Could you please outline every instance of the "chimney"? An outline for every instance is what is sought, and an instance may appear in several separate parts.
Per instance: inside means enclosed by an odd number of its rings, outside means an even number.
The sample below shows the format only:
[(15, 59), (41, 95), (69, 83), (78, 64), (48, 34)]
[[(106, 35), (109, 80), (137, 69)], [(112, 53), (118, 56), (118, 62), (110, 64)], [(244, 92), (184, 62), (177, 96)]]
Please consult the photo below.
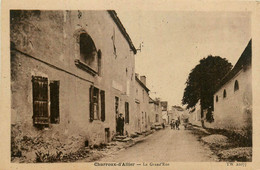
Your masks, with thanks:
[(135, 73), (135, 78), (136, 76), (139, 80), (139, 74), (137, 73)]
[(140, 76), (140, 79), (142, 83), (146, 86), (146, 76)]

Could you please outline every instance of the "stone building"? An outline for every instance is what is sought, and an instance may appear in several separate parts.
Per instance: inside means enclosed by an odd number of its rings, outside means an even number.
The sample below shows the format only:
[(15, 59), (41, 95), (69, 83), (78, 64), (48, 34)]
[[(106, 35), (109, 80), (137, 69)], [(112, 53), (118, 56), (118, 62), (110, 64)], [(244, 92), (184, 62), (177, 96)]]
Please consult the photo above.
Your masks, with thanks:
[(138, 132), (144, 132), (150, 129), (150, 125), (149, 124), (150, 120), (149, 111), (150, 113), (149, 100), (149, 91), (150, 91), (146, 86), (146, 77), (144, 76), (140, 76), (140, 80), (137, 73), (135, 77), (135, 87), (136, 89), (135, 94), (135, 110), (136, 108), (135, 115), (135, 120), (134, 118), (136, 130)]
[(150, 121), (150, 126), (158, 125), (162, 123), (163, 122), (162, 119), (162, 111), (161, 102), (157, 99), (155, 99), (149, 98), (149, 103), (150, 109), (149, 113)]
[(168, 111), (169, 121), (173, 120), (171, 119), (177, 120), (179, 118), (180, 119), (184, 112), (184, 109), (180, 106), (175, 106), (177, 105), (173, 106), (172, 106), (170, 110)]
[(195, 125), (201, 126), (201, 112), (200, 99), (195, 106), (194, 108), (189, 110), (189, 122)]
[(161, 101), (162, 115), (163, 123), (168, 124), (169, 123), (168, 110), (168, 102), (166, 101)]
[(233, 68), (222, 80), (217, 91), (215, 92), (214, 97), (214, 122), (212, 126), (220, 128), (223, 128), (240, 132), (246, 131), (252, 129), (252, 80), (251, 51), (252, 45), (251, 39), (242, 54)]
[(125, 131), (129, 132), (134, 131), (135, 125), (130, 123), (133, 119), (132, 114), (134, 111), (135, 102), (134, 98), (135, 94), (135, 58), (136, 50), (130, 38), (115, 11), (81, 11), (77, 10), (71, 11), (44, 11), (10, 10), (11, 71), (11, 114), (12, 136), (12, 149), (17, 148), (23, 151), (23, 139), (33, 139), (42, 137), (43, 143), (51, 143), (50, 147), (54, 147), (55, 140), (61, 143), (56, 147), (66, 146), (70, 145), (72, 149), (83, 146), (98, 144), (110, 141), (112, 136), (116, 134), (116, 120), (119, 113), (123, 113), (125, 120)]

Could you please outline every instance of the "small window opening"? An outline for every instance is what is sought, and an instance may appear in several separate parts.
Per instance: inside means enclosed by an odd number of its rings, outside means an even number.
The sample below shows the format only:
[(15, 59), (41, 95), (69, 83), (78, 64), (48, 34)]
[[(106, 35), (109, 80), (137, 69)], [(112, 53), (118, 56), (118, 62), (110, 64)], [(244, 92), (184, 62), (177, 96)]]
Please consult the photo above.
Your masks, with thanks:
[(218, 102), (218, 94), (216, 97), (216, 102)]
[(223, 97), (224, 98), (226, 98), (227, 94), (225, 89), (224, 88)]
[(85, 142), (85, 147), (88, 147), (89, 145), (89, 141), (87, 139)]
[(234, 91), (240, 90), (239, 89), (239, 84), (237, 80), (236, 79), (234, 86)]

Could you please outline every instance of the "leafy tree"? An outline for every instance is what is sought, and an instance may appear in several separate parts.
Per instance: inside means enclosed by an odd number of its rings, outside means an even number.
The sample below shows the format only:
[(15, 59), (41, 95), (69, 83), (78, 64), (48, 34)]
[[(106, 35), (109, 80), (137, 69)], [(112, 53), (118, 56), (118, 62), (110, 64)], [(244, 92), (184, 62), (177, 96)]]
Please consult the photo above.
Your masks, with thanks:
[[(204, 58), (200, 60), (199, 64), (195, 66), (196, 67), (192, 69), (186, 82), (186, 87), (184, 91), (182, 102), (183, 105), (187, 104), (186, 108), (189, 109), (193, 109), (193, 112), (196, 104), (200, 99), (201, 109), (201, 115), (203, 118), (203, 110), (205, 109), (212, 110), (213, 108), (213, 100), (214, 102), (213, 96), (218, 84), (225, 75), (230, 71), (232, 67), (232, 66), (231, 62), (230, 64), (227, 59), (216, 56), (209, 55), (207, 58)], [(206, 116), (206, 120), (210, 122), (214, 121), (211, 111), (209, 111)]]

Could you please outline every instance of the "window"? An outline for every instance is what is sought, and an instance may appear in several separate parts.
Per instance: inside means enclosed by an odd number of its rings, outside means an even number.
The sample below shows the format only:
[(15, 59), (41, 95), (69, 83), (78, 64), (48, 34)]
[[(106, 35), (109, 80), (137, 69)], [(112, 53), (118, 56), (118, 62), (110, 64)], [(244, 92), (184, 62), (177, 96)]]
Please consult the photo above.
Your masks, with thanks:
[(119, 116), (119, 98), (117, 97), (115, 97), (115, 108), (116, 120)]
[(142, 111), (142, 124), (144, 124), (144, 114), (143, 116), (144, 113)]
[(101, 121), (105, 121), (105, 91), (101, 90), (100, 92), (101, 100)]
[(60, 115), (59, 117), (59, 86), (60, 82), (58, 81), (51, 81), (50, 84), (50, 122), (54, 124), (54, 123), (58, 124), (60, 120), (59, 119)]
[(218, 95), (216, 95), (216, 102), (218, 102)]
[(43, 125), (47, 126), (49, 125), (48, 108), (48, 79), (44, 77), (37, 76), (33, 76), (32, 78), (33, 100), (33, 121), (34, 125)]
[(143, 94), (142, 92), (143, 98), (143, 103), (144, 101), (144, 90), (142, 90)]
[(101, 63), (101, 59), (102, 55), (101, 50), (98, 50), (98, 55), (97, 53), (98, 57), (98, 75), (101, 76), (101, 68), (102, 64)]
[(236, 79), (234, 86), (234, 91), (240, 90), (239, 89), (239, 85), (237, 80)]
[(91, 65), (92, 62), (94, 61), (97, 54), (96, 48), (94, 43), (90, 36), (86, 33), (82, 33), (81, 35), (80, 33), (80, 57), (81, 61), (85, 62), (86, 64)]
[[(59, 105), (59, 85), (60, 85), (59, 81), (50, 81), (50, 109), (48, 106), (48, 78), (43, 77), (39, 76), (33, 76), (32, 79), (33, 100), (33, 121), (34, 125), (40, 127), (44, 126), (48, 127), (49, 123), (56, 124), (60, 122)], [(49, 116), (48, 110), (50, 110), (50, 114)]]
[(93, 76), (100, 73), (99, 72), (100, 70), (99, 65), (101, 65), (101, 51), (98, 52), (92, 39), (89, 35), (83, 31), (82, 29), (83, 33), (79, 34), (78, 38), (79, 44), (80, 55), (78, 59), (75, 60), (75, 65), (79, 68), (89, 73)]
[[(89, 94), (90, 100), (90, 121), (97, 120), (105, 121), (105, 91), (99, 89), (91, 85)], [(100, 105), (101, 102), (101, 107)]]
[(227, 94), (225, 89), (224, 88), (223, 94), (223, 98), (226, 98)]
[(129, 123), (129, 103), (127, 102), (125, 102), (125, 123)]

